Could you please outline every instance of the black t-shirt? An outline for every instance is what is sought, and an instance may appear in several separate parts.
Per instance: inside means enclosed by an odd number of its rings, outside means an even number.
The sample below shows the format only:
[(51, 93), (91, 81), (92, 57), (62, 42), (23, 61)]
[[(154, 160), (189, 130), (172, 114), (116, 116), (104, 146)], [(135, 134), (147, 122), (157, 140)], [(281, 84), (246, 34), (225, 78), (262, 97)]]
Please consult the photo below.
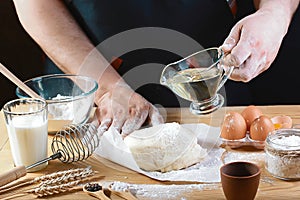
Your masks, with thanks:
[[(169, 89), (159, 84), (160, 74), (165, 65), (197, 51), (201, 49), (221, 45), (235, 22), (245, 16), (254, 12), (253, 0), (237, 0), (238, 6), (237, 16), (234, 20), (226, 0), (127, 0), (120, 1), (112, 0), (65, 0), (66, 6), (90, 39), (99, 50), (109, 61), (115, 56), (120, 57), (123, 61), (118, 71), (127, 82), (139, 93), (154, 104), (160, 104), (167, 107), (180, 106), (188, 106), (189, 102), (185, 101), (172, 93)], [(279, 53), (275, 61), (268, 70), (248, 83), (235, 82), (228, 80), (220, 92), (225, 96), (227, 105), (272, 104), (298, 104), (300, 100), (300, 93), (296, 91), (300, 83), (300, 61), (298, 54), (300, 49), (299, 36), (300, 12), (298, 8), (287, 35), (284, 40)], [(58, 73), (52, 67), (46, 73)], [(53, 66), (49, 59), (46, 66)]]
[(228, 34), (234, 22), (232, 14), (226, 0), (129, 0), (118, 1), (110, 0), (66, 0), (65, 2), (70, 11), (79, 24), (93, 43), (99, 50), (109, 61), (113, 58), (118, 56), (123, 61), (118, 71), (131, 87), (147, 99), (154, 104), (160, 104), (167, 107), (180, 106), (188, 106), (190, 102), (188, 102), (173, 94), (169, 89), (159, 84), (160, 75), (165, 65), (175, 61), (204, 48), (220, 46)]

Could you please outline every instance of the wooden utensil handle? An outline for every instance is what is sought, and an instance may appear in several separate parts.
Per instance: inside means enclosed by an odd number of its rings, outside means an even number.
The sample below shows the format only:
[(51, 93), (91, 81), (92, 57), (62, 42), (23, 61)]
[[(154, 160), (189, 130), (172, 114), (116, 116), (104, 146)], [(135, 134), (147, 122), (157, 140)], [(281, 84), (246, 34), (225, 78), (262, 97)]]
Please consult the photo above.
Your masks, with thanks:
[(0, 174), (0, 187), (9, 183), (20, 178), (21, 177), (25, 176), (27, 172), (26, 173), (26, 169), (25, 166), (20, 166), (13, 168), (13, 169), (6, 172), (2, 174)]
[(0, 62), (0, 72), (4, 75), (17, 86), (21, 88), (19, 89), (22, 89), (25, 93), (29, 95), (30, 97), (35, 98), (41, 99), (41, 97), (28, 86), (19, 79), (11, 72), (2, 64)]
[(89, 195), (101, 200), (110, 200), (112, 199), (108, 197), (102, 192), (104, 191), (98, 191), (96, 192), (88, 192)]
[(121, 191), (111, 190), (111, 192), (122, 198), (126, 199), (127, 200), (137, 200), (137, 196), (136, 198), (130, 191)]

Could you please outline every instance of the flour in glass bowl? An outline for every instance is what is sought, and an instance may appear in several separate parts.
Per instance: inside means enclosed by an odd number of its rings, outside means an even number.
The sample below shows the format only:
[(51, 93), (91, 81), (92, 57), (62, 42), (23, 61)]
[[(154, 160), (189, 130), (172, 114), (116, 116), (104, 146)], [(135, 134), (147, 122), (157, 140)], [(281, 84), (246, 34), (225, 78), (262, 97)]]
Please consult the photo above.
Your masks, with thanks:
[(81, 99), (74, 101), (72, 101), (72, 97), (70, 96), (64, 96), (59, 94), (55, 97), (51, 99), (54, 100), (67, 100), (69, 101), (59, 103), (51, 104), (48, 105), (49, 118), (51, 119), (58, 120), (73, 120), (73, 123), (79, 123), (83, 122), (89, 113), (91, 104), (89, 103), (94, 100), (92, 94), (90, 97)]
[[(48, 105), (48, 111), (52, 118), (56, 120), (73, 120), (74, 116), (73, 107), (73, 103), (68, 101), (68, 102), (63, 103), (51, 104)], [(72, 98), (73, 97), (67, 96), (63, 96), (59, 94), (55, 97), (51, 99), (54, 100), (71, 100)]]

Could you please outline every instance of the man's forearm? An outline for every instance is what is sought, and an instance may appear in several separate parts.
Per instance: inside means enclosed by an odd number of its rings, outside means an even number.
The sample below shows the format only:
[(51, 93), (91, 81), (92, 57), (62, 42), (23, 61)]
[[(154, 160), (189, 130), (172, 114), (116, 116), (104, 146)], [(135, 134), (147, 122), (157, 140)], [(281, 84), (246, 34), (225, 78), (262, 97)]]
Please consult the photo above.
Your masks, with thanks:
[(99, 86), (103, 91), (107, 90), (115, 83), (121, 79), (117, 72), (113, 69), (102, 55), (96, 51), (93, 45), (77, 24), (66, 8), (62, 1), (58, 0), (14, 0), (15, 6), (21, 23), (25, 29), (44, 51), (55, 63), (58, 66), (66, 73), (79, 74), (91, 76), (97, 80), (101, 78)]
[(299, 4), (300, 0), (253, 0), (255, 5), (256, 9), (264, 8), (265, 9), (280, 8), (286, 12), (287, 16), (291, 19)]
[(296, 10), (300, 1), (300, 0), (253, 0), (254, 4), (256, 8), (257, 9), (261, 8), (259, 7), (266, 3), (279, 3), (284, 5), (288, 7), (293, 13)]
[(275, 12), (275, 14), (280, 15), (280, 18), (285, 21), (284, 22), (286, 26), (286, 32), (292, 19), (293, 15), (297, 9), (299, 4), (300, 0), (253, 0), (254, 2), (254, 4), (257, 10), (263, 10), (273, 12)]

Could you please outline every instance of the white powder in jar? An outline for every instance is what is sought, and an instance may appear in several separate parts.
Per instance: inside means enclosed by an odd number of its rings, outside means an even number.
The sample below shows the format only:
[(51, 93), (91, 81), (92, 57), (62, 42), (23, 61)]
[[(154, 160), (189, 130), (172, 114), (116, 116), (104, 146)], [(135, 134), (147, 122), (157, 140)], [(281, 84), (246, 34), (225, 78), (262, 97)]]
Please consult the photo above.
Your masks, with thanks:
[(279, 138), (274, 138), (276, 139), (272, 140), (273, 145), (276, 149), (285, 150), (295, 150), (300, 149), (300, 137), (296, 135), (291, 135), (289, 136), (283, 136)]
[(286, 136), (282, 136), (274, 138), (271, 142), (267, 143), (265, 150), (266, 152), (266, 169), (274, 176), (278, 178), (286, 180), (295, 179), (300, 179), (300, 136), (296, 135), (288, 135)]

